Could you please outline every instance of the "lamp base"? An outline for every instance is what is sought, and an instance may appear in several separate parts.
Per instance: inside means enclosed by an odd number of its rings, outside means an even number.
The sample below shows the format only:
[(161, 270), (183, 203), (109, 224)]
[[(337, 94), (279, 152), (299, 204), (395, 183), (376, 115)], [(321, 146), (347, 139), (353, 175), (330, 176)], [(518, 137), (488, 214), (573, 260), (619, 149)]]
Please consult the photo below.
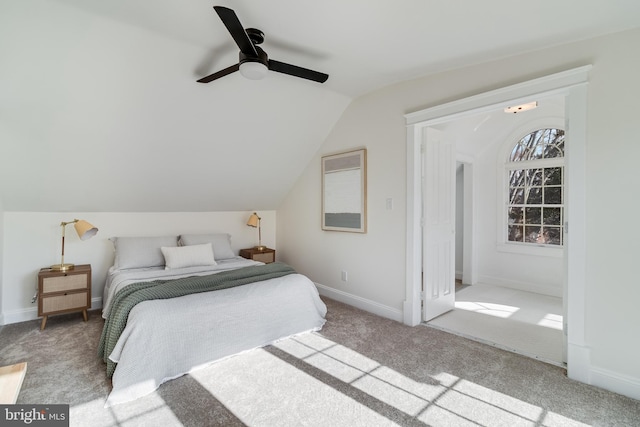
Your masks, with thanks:
[(73, 270), (74, 268), (74, 264), (54, 264), (56, 265), (52, 265), (50, 268), (55, 271), (64, 271)]
[(264, 251), (266, 248), (266, 246), (260, 245), (256, 246), (253, 248), (258, 251)]

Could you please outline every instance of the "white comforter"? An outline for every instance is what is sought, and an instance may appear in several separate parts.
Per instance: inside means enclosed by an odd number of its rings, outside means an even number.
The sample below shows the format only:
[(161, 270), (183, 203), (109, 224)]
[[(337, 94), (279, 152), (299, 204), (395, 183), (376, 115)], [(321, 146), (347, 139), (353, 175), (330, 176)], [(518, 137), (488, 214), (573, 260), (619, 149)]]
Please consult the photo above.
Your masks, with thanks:
[[(214, 361), (251, 349), (267, 345), (284, 338), (302, 333), (321, 329), (325, 322), (326, 307), (320, 299), (315, 285), (304, 275), (292, 274), (286, 276), (227, 289), (162, 300), (145, 301), (137, 305), (130, 313), (127, 325), (109, 358), (118, 363), (112, 379), (113, 388), (104, 406), (108, 406), (133, 400), (152, 392), (165, 382), (207, 365)], [(119, 277), (114, 277), (109, 282), (109, 293), (113, 294), (124, 286), (142, 280), (138, 277)], [(156, 269), (152, 269), (150, 281), (166, 278)], [(175, 271), (167, 271), (176, 279)], [(110, 308), (107, 302), (105, 308), (107, 312)], [(248, 265), (256, 264), (252, 260)], [(112, 295), (105, 301), (111, 301)]]

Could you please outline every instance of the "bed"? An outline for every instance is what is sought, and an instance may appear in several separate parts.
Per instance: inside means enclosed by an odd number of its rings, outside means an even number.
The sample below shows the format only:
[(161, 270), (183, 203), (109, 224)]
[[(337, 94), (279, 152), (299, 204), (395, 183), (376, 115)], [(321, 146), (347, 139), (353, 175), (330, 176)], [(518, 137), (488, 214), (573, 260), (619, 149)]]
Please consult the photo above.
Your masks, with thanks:
[(321, 329), (325, 322), (326, 307), (319, 297), (316, 287), (308, 278), (282, 263), (265, 264), (236, 256), (231, 249), (229, 234), (220, 233), (159, 237), (112, 237), (115, 249), (115, 262), (108, 272), (103, 295), (103, 317), (105, 321), (98, 354), (106, 363), (107, 376), (112, 379), (112, 389), (104, 406), (109, 406), (134, 400), (152, 392), (165, 382), (206, 366), (215, 361), (296, 335)]

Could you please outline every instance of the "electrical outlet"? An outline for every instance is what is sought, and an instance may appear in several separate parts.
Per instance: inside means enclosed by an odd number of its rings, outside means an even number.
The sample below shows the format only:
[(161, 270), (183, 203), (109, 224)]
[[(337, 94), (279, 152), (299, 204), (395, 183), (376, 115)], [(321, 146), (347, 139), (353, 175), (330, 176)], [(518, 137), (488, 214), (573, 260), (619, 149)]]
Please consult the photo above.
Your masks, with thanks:
[(346, 271), (342, 271), (341, 273), (341, 277), (342, 281), (347, 282), (348, 280), (348, 275)]

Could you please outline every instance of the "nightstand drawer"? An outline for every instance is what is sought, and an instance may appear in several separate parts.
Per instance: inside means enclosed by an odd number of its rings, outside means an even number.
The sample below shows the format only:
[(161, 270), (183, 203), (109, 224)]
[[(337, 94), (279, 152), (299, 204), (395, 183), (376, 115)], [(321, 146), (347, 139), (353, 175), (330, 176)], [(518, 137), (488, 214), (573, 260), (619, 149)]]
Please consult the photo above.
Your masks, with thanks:
[(58, 292), (68, 291), (82, 289), (87, 289), (87, 274), (75, 274), (73, 275), (69, 275), (50, 277), (46, 277), (42, 279), (42, 291), (44, 294)]
[(275, 253), (272, 252), (268, 253), (257, 253), (253, 254), (253, 260), (266, 263), (270, 263), (274, 262), (274, 254)]
[(88, 305), (87, 301), (88, 299), (88, 292), (77, 292), (63, 295), (44, 297), (42, 299), (42, 309), (44, 313), (52, 313), (67, 310), (80, 309), (85, 309)]

